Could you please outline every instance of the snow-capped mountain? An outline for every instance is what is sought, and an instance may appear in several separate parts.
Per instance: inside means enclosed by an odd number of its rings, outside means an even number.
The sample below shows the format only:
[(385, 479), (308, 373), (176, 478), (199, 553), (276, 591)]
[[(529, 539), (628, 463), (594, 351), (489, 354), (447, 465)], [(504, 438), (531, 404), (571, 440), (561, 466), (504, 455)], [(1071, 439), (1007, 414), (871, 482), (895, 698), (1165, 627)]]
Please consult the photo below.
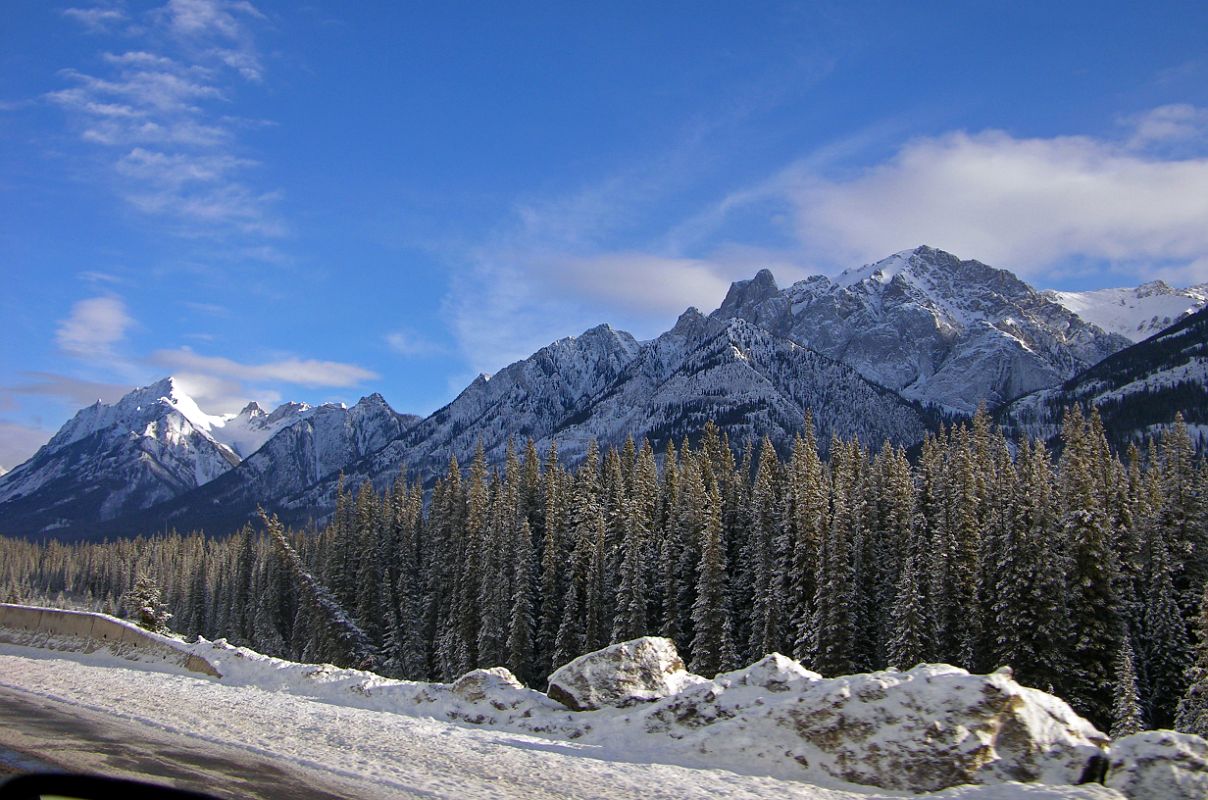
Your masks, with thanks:
[(1057, 384), (1130, 343), (1122, 337), (1103, 332), (1004, 270), (922, 246), (829, 279), (816, 275), (779, 292), (766, 270), (729, 297), (716, 314), (723, 317), (741, 317), (855, 368), (866, 378), (911, 399), (949, 411), (969, 414), (983, 401), (993, 408), (1025, 393)]
[(1118, 444), (1139, 440), (1170, 425), (1176, 411), (1182, 412), (1193, 436), (1203, 445), (1208, 444), (1208, 307), (1180, 320), (1160, 333), (1111, 356), (1058, 387), (1042, 390), (1019, 399), (1000, 411), (999, 416), (1004, 428), (1013, 434), (1051, 440), (1059, 436), (1064, 410), (1075, 403), (1097, 407), (1109, 436)]
[[(295, 522), (327, 516), (342, 472), (349, 487), (369, 479), (381, 490), (403, 471), (430, 484), (455, 455), (464, 465), (481, 442), (490, 463), (501, 463), (509, 438), (519, 446), (531, 437), (543, 451), (555, 440), (564, 459), (573, 463), (593, 438), (605, 446), (645, 436), (660, 450), (666, 441), (697, 434), (707, 420), (714, 420), (737, 446), (767, 435), (784, 450), (810, 410), (824, 446), (832, 434), (909, 445), (923, 438), (931, 407), (950, 413), (970, 413), (981, 401), (994, 408), (1037, 390), (1052, 389), (1130, 344), (1127, 336), (1098, 327), (1150, 315), (1198, 302), (1196, 290), (1173, 290), (1158, 284), (1106, 293), (1040, 293), (1008, 272), (923, 246), (829, 279), (818, 275), (781, 290), (767, 269), (733, 285), (719, 308), (707, 316), (691, 308), (663, 335), (644, 343), (605, 324), (560, 340), (491, 376), (481, 375), (449, 404), (424, 420), (397, 414), (376, 394), (350, 408), (289, 403), (268, 414), (253, 402), (236, 415), (208, 416), (170, 380), (131, 393), (113, 406), (98, 404), (81, 411), (31, 460), (0, 480), (0, 526), (14, 532), (112, 521), (111, 532), (209, 524), (230, 528), (264, 506)], [(1101, 311), (1122, 298), (1124, 313)]]
[(350, 408), (340, 404), (325, 404), (312, 408), (294, 423), (284, 427), (241, 463), (213, 481), (150, 511), (121, 521), (124, 526), (161, 528), (165, 526), (200, 527), (216, 531), (230, 530), (252, 518), (260, 505), (272, 511), (279, 499), (300, 492), (325, 478), (337, 479), (341, 471), (398, 438), (422, 418), (395, 412), (381, 396), (376, 393), (363, 398)]
[(2, 477), (8, 473), (8, 470), (2, 466), (0, 466), (0, 477)]
[(1183, 289), (1174, 288), (1159, 280), (1150, 282), (1134, 288), (1116, 288), (1079, 292), (1050, 291), (1045, 294), (1084, 320), (1109, 332), (1118, 334), (1135, 343), (1143, 340), (1161, 331), (1187, 316), (1208, 305), (1208, 283)]
[(112, 405), (97, 403), (80, 411), (34, 456), (0, 479), (0, 519), (5, 530), (44, 530), (112, 519), (136, 509), (146, 508), (213, 480), (239, 463), (239, 456), (227, 445), (215, 440), (208, 432), (208, 418), (170, 377), (149, 386), (134, 390)]

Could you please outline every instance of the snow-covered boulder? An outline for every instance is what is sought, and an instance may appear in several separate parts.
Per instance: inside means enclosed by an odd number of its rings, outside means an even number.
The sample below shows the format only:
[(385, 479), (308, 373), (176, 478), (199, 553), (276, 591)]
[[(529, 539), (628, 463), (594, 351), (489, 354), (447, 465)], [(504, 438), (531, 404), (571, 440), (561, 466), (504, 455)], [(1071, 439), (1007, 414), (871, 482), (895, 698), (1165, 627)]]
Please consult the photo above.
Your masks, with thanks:
[(889, 671), (822, 679), (781, 657), (770, 657), (747, 668), (665, 699), (643, 712), (646, 732), (678, 740), (678, 750), (695, 753), (707, 764), (744, 764), (776, 775), (810, 777), (822, 774), (848, 782), (896, 790), (928, 792), (967, 783), (982, 784), (1012, 781), (1070, 785), (1095, 776), (1105, 763), (1107, 738), (1056, 697), (1018, 685), (1006, 670), (989, 675), (975, 675), (948, 665), (923, 665), (906, 672)]
[(776, 652), (745, 668), (731, 672), (718, 675), (714, 680), (724, 687), (741, 686), (760, 687), (775, 693), (792, 691), (799, 684), (822, 680), (822, 676), (801, 666), (797, 661)]
[(478, 702), (489, 699), (494, 696), (508, 694), (512, 691), (525, 689), (521, 683), (510, 670), (504, 667), (495, 667), (487, 669), (475, 669), (461, 676), (451, 686), (452, 693), (467, 702)]
[(1110, 751), (1110, 764), (1106, 783), (1134, 800), (1157, 798), (1164, 800), (1200, 800), (1208, 796), (1208, 741), (1198, 736), (1167, 730), (1143, 732), (1122, 738), (1112, 743)]
[(581, 656), (556, 670), (549, 678), (548, 696), (577, 712), (608, 707), (620, 707), (660, 699), (676, 693), (691, 685), (709, 683), (705, 679), (687, 672), (673, 642), (664, 637), (641, 637)]

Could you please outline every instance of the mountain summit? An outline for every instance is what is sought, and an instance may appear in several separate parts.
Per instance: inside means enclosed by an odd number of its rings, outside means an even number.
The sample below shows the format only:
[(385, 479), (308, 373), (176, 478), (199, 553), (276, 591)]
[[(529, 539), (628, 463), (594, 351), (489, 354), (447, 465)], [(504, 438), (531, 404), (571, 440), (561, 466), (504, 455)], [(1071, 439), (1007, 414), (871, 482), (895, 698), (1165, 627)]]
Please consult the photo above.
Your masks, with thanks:
[(756, 293), (736, 283), (730, 294), (745, 298), (713, 313), (719, 317), (738, 316), (848, 365), (869, 380), (900, 393), (904, 397), (950, 412), (970, 413), (983, 401), (993, 408), (1021, 395), (1059, 383), (1130, 343), (1089, 324), (1051, 298), (1035, 290), (1009, 272), (924, 246), (845, 272), (831, 280), (817, 275), (772, 294), (765, 287), (775, 285), (769, 273)]

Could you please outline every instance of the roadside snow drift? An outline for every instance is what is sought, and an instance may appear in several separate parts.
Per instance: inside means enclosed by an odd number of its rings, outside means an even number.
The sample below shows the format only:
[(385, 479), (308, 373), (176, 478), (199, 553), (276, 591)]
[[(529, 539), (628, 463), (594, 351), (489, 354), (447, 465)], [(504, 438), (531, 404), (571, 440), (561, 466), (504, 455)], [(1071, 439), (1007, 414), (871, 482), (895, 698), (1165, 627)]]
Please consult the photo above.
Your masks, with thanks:
[[(171, 643), (170, 650), (208, 665), (222, 685), (286, 694), (327, 704), (472, 725), (591, 747), (605, 757), (715, 769), (828, 785), (857, 784), (898, 791), (930, 792), (965, 784), (1041, 783), (1054, 786), (1074, 784), (1102, 773), (1108, 739), (1056, 697), (1018, 685), (1006, 669), (983, 677), (947, 665), (922, 665), (906, 672), (888, 671), (826, 679), (775, 653), (748, 667), (708, 679), (686, 672), (670, 640), (652, 637), (634, 640), (580, 658), (555, 673), (550, 686), (563, 686), (577, 711), (541, 692), (525, 688), (504, 668), (473, 670), (450, 685), (393, 680), (368, 672), (284, 661), (220, 641), (188, 643), (157, 636)], [(11, 630), (0, 638), (13, 641)]]
[[(905, 672), (889, 671), (825, 679), (783, 656), (774, 654), (748, 667), (710, 680), (685, 672), (669, 640), (652, 638), (624, 643), (581, 658), (555, 673), (550, 686), (572, 685), (579, 707), (598, 706), (594, 710), (574, 711), (543, 693), (523, 687), (506, 669), (474, 670), (450, 685), (389, 680), (371, 673), (281, 661), (221, 642), (192, 645), (224, 675), (223, 682), (243, 683), (347, 705), (462, 722), (588, 744), (615, 746), (620, 741), (652, 760), (689, 766), (705, 766), (800, 780), (850, 783), (923, 793), (963, 784), (1034, 782), (1055, 785), (1078, 783), (1105, 767), (1107, 738), (1054, 696), (1018, 685), (1006, 670), (983, 676), (945, 665), (923, 665)], [(633, 686), (635, 694), (625, 701), (617, 687)]]

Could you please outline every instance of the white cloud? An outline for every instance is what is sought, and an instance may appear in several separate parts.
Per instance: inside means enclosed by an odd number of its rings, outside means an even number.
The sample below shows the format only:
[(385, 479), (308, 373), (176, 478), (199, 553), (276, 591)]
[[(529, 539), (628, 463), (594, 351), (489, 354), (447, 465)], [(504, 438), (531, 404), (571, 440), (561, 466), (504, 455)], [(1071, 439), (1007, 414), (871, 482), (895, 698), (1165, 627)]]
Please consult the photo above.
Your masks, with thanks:
[(128, 18), (124, 12), (116, 8), (97, 7), (93, 8), (72, 8), (65, 9), (61, 12), (64, 17), (74, 20), (92, 32), (103, 32), (108, 30), (111, 26), (127, 21)]
[(849, 180), (827, 180), (799, 170), (787, 170), (779, 190), (794, 207), (802, 248), (833, 264), (850, 266), (924, 243), (1010, 269), (1028, 277), (1053, 275), (1069, 262), (1091, 259), (1149, 274), (1159, 271), (1204, 279), (1203, 257), (1208, 253), (1208, 159), (1161, 160), (1129, 151), (1125, 146), (1085, 137), (1018, 139), (999, 131), (974, 134), (962, 132), (909, 142), (893, 158)]
[(358, 385), (364, 381), (380, 377), (377, 373), (353, 364), (312, 359), (289, 358), (258, 364), (245, 364), (223, 357), (201, 355), (186, 347), (173, 350), (158, 350), (151, 355), (150, 362), (177, 372), (263, 383), (282, 382), (314, 388), (329, 387), (343, 388)]
[(709, 310), (724, 296), (731, 280), (718, 274), (718, 265), (710, 260), (669, 257), (635, 251), (624, 251), (581, 256), (551, 256), (538, 266), (542, 280), (553, 289), (571, 296), (594, 298), (605, 306), (613, 306), (641, 314), (649, 313), (664, 316), (677, 314), (690, 305)]
[(238, 412), (252, 399), (270, 409), (281, 402), (282, 396), (280, 392), (273, 389), (261, 387), (250, 388), (239, 380), (204, 373), (177, 371), (173, 376), (183, 392), (193, 399), (204, 410), (210, 414), (218, 415)]
[(207, 54), (239, 72), (246, 80), (259, 81), (262, 77), (262, 66), (250, 32), (246, 24), (247, 19), (264, 20), (265, 16), (251, 3), (238, 0), (170, 0), (157, 14), (174, 36), (191, 47), (208, 47)]
[(59, 323), (56, 333), (56, 343), (65, 352), (78, 358), (108, 358), (113, 356), (113, 346), (122, 340), (134, 321), (129, 315), (121, 298), (114, 296), (102, 296), (79, 301), (73, 305), (70, 315)]
[(254, 165), (254, 161), (225, 154), (204, 154), (168, 153), (136, 147), (117, 162), (116, 168), (121, 173), (150, 183), (177, 186), (189, 183), (213, 183), (244, 167)]
[(1121, 121), (1127, 126), (1133, 128), (1133, 132), (1127, 143), (1130, 148), (1141, 149), (1157, 144), (1186, 142), (1192, 140), (1201, 140), (1208, 136), (1208, 109), (1199, 108), (1189, 104), (1172, 104), (1155, 108), (1143, 113), (1126, 117)]
[(436, 246), (459, 265), (443, 308), (464, 359), (476, 370), (492, 372), (554, 340), (606, 320), (643, 338), (663, 330), (690, 303), (706, 311), (718, 306), (730, 281), (751, 277), (761, 267), (771, 268), (782, 286), (817, 272), (834, 272), (925, 243), (1009, 269), (1042, 285), (1062, 285), (1062, 274), (1077, 269), (1114, 269), (1121, 284), (1161, 277), (1176, 283), (1208, 281), (1208, 110), (1173, 104), (1121, 119), (1120, 136), (1111, 139), (1082, 136), (1020, 138), (1001, 131), (957, 132), (905, 141), (888, 158), (859, 169), (851, 165), (901, 138), (902, 122), (889, 120), (817, 149), (759, 181), (735, 189), (658, 229), (651, 225), (670, 197), (692, 185), (682, 177), (683, 164), (673, 158), (631, 170), (566, 195), (517, 202), (513, 218), (469, 247)]

